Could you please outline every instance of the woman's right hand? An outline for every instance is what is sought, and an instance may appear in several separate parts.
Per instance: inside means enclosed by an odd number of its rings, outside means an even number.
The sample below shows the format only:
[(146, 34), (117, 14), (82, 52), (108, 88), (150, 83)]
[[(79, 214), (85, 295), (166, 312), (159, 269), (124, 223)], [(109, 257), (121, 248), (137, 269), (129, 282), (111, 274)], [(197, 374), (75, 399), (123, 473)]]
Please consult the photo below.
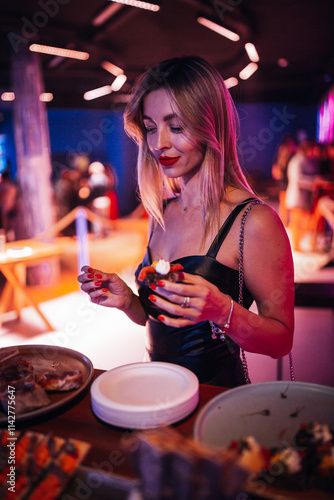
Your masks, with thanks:
[(126, 312), (130, 309), (134, 294), (129, 286), (115, 273), (105, 273), (87, 266), (83, 266), (81, 270), (83, 272), (77, 278), (81, 285), (81, 289), (89, 295), (91, 302), (108, 307), (114, 307), (123, 311)]

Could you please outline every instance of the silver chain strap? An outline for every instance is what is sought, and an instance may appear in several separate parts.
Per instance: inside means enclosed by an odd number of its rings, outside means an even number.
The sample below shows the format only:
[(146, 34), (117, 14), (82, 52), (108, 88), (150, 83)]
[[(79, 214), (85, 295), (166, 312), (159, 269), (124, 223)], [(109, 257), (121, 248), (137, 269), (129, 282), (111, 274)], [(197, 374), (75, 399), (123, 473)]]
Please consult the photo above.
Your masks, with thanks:
[[(239, 294), (238, 303), (243, 306), (243, 285), (244, 281), (243, 260), (244, 234), (244, 227), (247, 216), (252, 207), (257, 204), (265, 204), (260, 200), (255, 200), (250, 204), (244, 212), (241, 220), (241, 224), (239, 240)], [(244, 373), (247, 384), (251, 383), (247, 361), (245, 353), (243, 349), (241, 349), (242, 361)], [(295, 380), (292, 354), (290, 351), (289, 356), (289, 362), (290, 378), (293, 382)]]
[(289, 356), (289, 366), (290, 374), (290, 378), (293, 382), (295, 380), (294, 369), (293, 361), (292, 357), (292, 353), (290, 351)]
[[(244, 238), (244, 228), (245, 222), (249, 212), (254, 205), (259, 204), (265, 204), (260, 200), (255, 200), (250, 204), (244, 212), (241, 221), (240, 233), (239, 238), (239, 292), (238, 303), (243, 307), (243, 287), (244, 279), (243, 260)], [(247, 384), (250, 384), (251, 382), (249, 375), (248, 365), (245, 353), (243, 349), (241, 349), (242, 362), (244, 374)]]

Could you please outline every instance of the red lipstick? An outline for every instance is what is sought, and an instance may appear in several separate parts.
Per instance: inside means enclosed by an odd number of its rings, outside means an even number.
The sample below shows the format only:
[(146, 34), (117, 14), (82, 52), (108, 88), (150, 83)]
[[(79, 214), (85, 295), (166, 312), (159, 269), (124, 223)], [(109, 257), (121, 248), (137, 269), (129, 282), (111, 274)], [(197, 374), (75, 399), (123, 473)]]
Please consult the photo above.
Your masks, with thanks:
[(176, 157), (159, 156), (158, 159), (162, 166), (169, 167), (175, 164), (180, 158), (180, 156)]

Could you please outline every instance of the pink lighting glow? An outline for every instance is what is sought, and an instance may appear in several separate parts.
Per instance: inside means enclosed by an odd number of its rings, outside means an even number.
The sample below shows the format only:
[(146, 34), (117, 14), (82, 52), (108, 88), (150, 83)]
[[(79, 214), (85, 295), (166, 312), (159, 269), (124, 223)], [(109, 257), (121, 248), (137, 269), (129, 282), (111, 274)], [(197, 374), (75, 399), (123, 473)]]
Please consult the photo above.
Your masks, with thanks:
[(334, 142), (334, 86), (323, 99), (318, 114), (318, 139), (320, 143), (328, 144)]
[(287, 67), (289, 65), (289, 61), (285, 58), (279, 58), (277, 62), (280, 67)]

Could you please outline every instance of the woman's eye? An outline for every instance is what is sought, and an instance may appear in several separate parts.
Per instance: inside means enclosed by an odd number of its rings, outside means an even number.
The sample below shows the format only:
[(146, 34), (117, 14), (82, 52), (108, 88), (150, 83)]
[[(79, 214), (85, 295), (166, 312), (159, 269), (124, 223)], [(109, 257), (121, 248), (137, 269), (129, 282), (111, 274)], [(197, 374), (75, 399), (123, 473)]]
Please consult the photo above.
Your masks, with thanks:
[(178, 126), (174, 127), (170, 127), (171, 131), (174, 133), (181, 133), (183, 132), (183, 128)]
[(156, 128), (154, 127), (145, 127), (146, 132), (147, 134), (151, 134), (155, 132)]

